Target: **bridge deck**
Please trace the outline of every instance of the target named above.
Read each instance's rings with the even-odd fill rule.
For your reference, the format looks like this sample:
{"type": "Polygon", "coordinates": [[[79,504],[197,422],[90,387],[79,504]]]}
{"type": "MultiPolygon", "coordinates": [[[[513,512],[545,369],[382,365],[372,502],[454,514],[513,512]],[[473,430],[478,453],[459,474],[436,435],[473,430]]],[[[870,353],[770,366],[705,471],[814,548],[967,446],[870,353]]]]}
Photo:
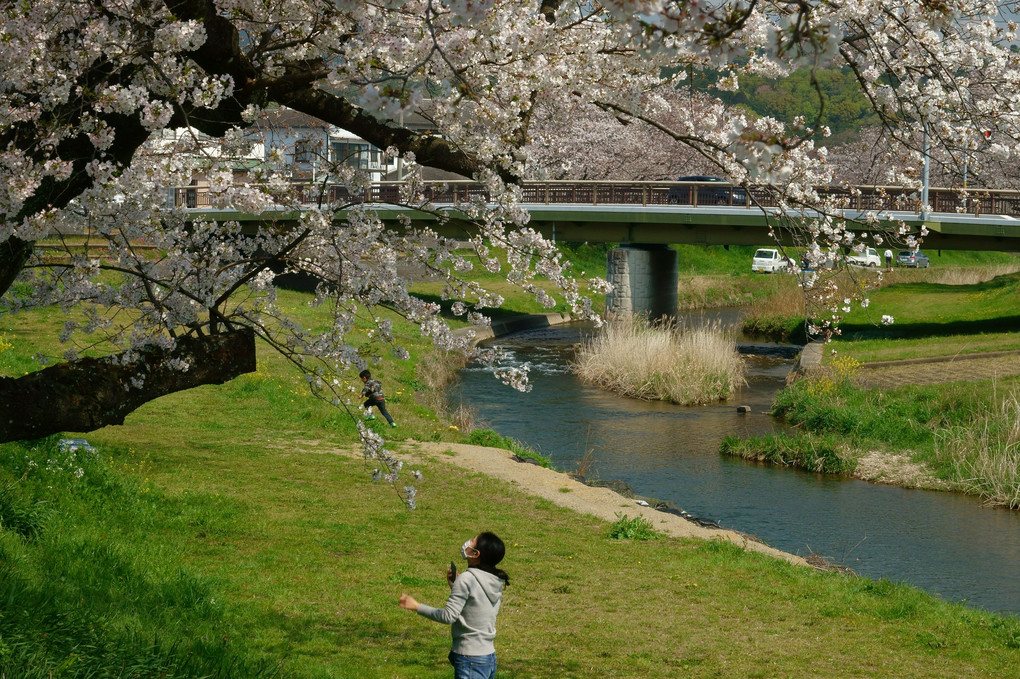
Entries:
{"type": "MultiPolygon", "coordinates": [[[[769,193],[760,188],[698,183],[651,182],[547,182],[523,184],[522,191],[532,226],[547,236],[566,241],[759,245],[774,242],[769,232],[775,230],[781,240],[791,241],[789,233],[781,229],[780,211],[769,193]]],[[[825,189],[830,194],[844,197],[849,207],[843,210],[844,218],[863,221],[869,214],[877,219],[877,227],[885,229],[903,222],[916,234],[922,225],[930,231],[923,246],[930,249],[1020,250],[1020,192],[975,190],[937,189],[929,191],[933,209],[922,218],[917,210],[916,191],[899,187],[862,187],[858,189],[825,189]]],[[[371,202],[383,220],[394,222],[403,215],[411,218],[413,224],[426,225],[449,237],[463,237],[472,231],[462,207],[467,201],[488,199],[482,187],[474,182],[448,182],[431,186],[434,208],[449,219],[441,220],[436,214],[398,204],[401,183],[387,182],[372,185],[362,197],[352,201],[343,187],[327,187],[316,196],[349,203],[371,202]]],[[[205,219],[248,221],[292,221],[299,215],[290,210],[271,211],[256,215],[210,208],[205,187],[174,188],[174,203],[205,219]]],[[[803,224],[819,216],[813,211],[788,211],[786,216],[803,224]]]]}

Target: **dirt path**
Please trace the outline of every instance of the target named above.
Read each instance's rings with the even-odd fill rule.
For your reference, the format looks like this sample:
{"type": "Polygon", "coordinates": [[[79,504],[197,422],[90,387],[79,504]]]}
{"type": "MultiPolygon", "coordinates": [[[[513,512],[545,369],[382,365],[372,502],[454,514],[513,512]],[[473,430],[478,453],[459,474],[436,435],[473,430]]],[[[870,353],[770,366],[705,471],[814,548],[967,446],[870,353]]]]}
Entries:
{"type": "Polygon", "coordinates": [[[996,352],[992,354],[978,354],[868,363],[862,365],[861,376],[864,386],[871,388],[889,388],[910,384],[934,384],[950,382],[994,379],[1000,377],[1020,375],[1020,350],[1011,352],[996,352]]]}
{"type": "Polygon", "coordinates": [[[657,531],[678,537],[725,540],[749,550],[759,552],[800,565],[810,565],[803,558],[773,548],[734,531],[702,527],[676,515],[641,506],[609,489],[587,486],[564,474],[532,464],[515,461],[513,454],[505,450],[471,445],[437,442],[407,442],[404,446],[405,451],[422,454],[437,462],[445,463],[507,481],[527,494],[544,498],[558,505],[611,522],[616,521],[618,512],[630,518],[640,516],[650,521],[657,531]]]}

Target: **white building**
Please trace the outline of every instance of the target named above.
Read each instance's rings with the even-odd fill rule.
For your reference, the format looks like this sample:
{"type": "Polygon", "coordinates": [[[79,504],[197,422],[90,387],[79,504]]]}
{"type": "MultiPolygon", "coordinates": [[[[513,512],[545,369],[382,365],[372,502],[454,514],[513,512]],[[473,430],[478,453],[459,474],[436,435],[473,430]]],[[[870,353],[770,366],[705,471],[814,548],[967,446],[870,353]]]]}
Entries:
{"type": "Polygon", "coordinates": [[[269,111],[252,126],[249,136],[261,150],[261,159],[270,158],[274,152],[281,157],[284,170],[296,181],[315,181],[334,164],[346,164],[369,172],[373,181],[380,181],[385,173],[396,168],[395,162],[383,163],[381,151],[356,135],[308,115],[283,107],[269,111]]]}

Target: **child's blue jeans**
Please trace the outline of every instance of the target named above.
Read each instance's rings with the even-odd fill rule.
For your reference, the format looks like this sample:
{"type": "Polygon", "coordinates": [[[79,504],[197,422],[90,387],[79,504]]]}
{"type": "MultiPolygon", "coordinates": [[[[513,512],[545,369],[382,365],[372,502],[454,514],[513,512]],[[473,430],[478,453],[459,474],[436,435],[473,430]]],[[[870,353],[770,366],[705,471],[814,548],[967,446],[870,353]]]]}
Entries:
{"type": "Polygon", "coordinates": [[[474,656],[458,654],[451,651],[449,655],[449,659],[454,669],[454,679],[495,679],[497,664],[495,653],[483,656],[474,656]]]}

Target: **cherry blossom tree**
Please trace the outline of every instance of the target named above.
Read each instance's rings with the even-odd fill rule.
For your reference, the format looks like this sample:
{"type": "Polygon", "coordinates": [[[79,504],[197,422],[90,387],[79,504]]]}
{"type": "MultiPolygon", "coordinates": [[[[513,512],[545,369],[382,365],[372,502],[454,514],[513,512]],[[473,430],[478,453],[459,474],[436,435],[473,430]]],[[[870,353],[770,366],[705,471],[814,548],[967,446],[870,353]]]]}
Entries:
{"type": "MultiPolygon", "coordinates": [[[[528,227],[516,183],[543,163],[542,140],[578,135],[576,112],[593,107],[630,127],[646,126],[675,153],[698,158],[734,182],[766,186],[789,212],[809,206],[821,215],[808,224],[778,217],[775,228],[795,231],[814,259],[830,247],[863,246],[855,229],[841,220],[838,199],[821,197],[813,187],[834,181],[824,149],[816,147],[817,121],[801,120],[789,125],[726,108],[709,94],[694,107],[675,95],[693,69],[724,69],[716,88],[737,88],[747,72],[776,78],[797,68],[850,68],[897,152],[919,161],[919,131],[951,160],[972,147],[974,129],[995,129],[988,156],[1009,163],[1018,150],[1017,54],[1008,49],[1016,32],[995,3],[978,0],[861,0],[841,3],[786,0],[655,0],[564,3],[554,0],[166,0],[37,0],[0,2],[4,28],[0,48],[0,288],[7,313],[58,302],[73,311],[60,339],[114,347],[107,358],[85,360],[71,347],[61,363],[24,377],[0,379],[0,440],[115,424],[141,402],[178,389],[224,381],[253,368],[255,339],[261,338],[293,361],[315,392],[343,407],[349,398],[339,375],[370,358],[345,339],[357,321],[372,324],[377,345],[404,356],[388,322],[376,319],[375,308],[387,307],[411,320],[440,347],[486,356],[450,332],[437,308],[410,295],[399,268],[409,263],[444,276],[457,313],[475,315],[502,300],[460,277],[471,265],[447,240],[426,229],[387,229],[369,207],[344,200],[364,188],[368,176],[342,163],[325,170],[317,184],[294,189],[271,156],[242,184],[233,182],[232,162],[249,151],[245,130],[267,106],[284,105],[355,133],[395,157],[476,178],[488,193],[467,208],[475,223],[471,239],[484,266],[500,268],[492,248],[508,251],[506,275],[549,305],[555,301],[532,282],[536,272],[556,281],[576,315],[590,315],[590,306],[553,246],[528,227]],[[197,222],[165,198],[167,187],[186,185],[198,169],[210,178],[213,205],[247,212],[300,207],[301,219],[285,230],[269,224],[252,235],[235,223],[197,222]],[[331,310],[332,325],[324,332],[309,332],[284,315],[275,304],[272,272],[281,266],[322,280],[315,302],[331,310]],[[49,233],[83,227],[108,248],[103,259],[71,250],[58,264],[41,259],[34,244],[49,233]],[[430,131],[406,130],[398,121],[409,112],[431,120],[430,131]],[[156,258],[140,252],[139,242],[157,246],[156,258]]],[[[421,180],[412,174],[400,199],[407,204],[436,211],[421,180]]],[[[382,455],[382,441],[363,433],[369,455],[382,455]]],[[[495,369],[504,380],[522,386],[524,376],[495,369]]]]}
{"type": "MultiPolygon", "coordinates": [[[[868,127],[861,129],[854,139],[828,149],[828,161],[836,178],[848,184],[857,186],[878,185],[889,185],[899,178],[908,176],[920,182],[922,167],[918,164],[921,160],[910,149],[900,144],[882,127],[868,127]]],[[[973,133],[978,143],[967,151],[949,150],[941,147],[930,150],[930,186],[962,189],[965,179],[969,188],[1001,189],[1016,188],[1020,179],[1016,170],[1015,158],[1011,157],[1003,163],[990,155],[990,141],[978,130],[973,133]]],[[[922,135],[918,133],[912,141],[914,147],[920,148],[923,143],[922,135]]]]}
{"type": "MultiPolygon", "coordinates": [[[[607,111],[591,103],[576,101],[564,110],[553,111],[537,109],[532,123],[529,150],[530,163],[527,176],[536,179],[643,181],[668,181],[684,175],[709,175],[719,170],[716,164],[705,158],[689,145],[676,143],[663,131],[619,112],[607,111]],[[572,124],[563,124],[565,119],[573,119],[572,124]]],[[[682,117],[697,118],[713,112],[714,104],[702,95],[669,88],[660,88],[655,94],[669,99],[669,107],[660,107],[652,113],[660,126],[672,126],[682,117]]]]}

